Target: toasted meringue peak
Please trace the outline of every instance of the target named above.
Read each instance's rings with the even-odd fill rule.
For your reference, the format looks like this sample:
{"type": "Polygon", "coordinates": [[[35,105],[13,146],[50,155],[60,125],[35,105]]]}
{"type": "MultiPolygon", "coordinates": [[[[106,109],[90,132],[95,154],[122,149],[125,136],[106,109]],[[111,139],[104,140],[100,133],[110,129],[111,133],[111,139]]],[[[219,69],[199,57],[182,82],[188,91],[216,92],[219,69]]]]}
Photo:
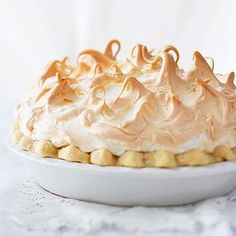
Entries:
{"type": "Polygon", "coordinates": [[[115,59],[121,48],[119,41],[113,40],[108,43],[104,53],[90,49],[82,51],[79,55],[75,67],[69,64],[67,59],[53,61],[41,77],[39,82],[31,92],[29,96],[18,108],[18,117],[21,131],[29,137],[35,140],[48,140],[58,147],[70,144],[78,147],[85,152],[91,152],[100,148],[104,148],[119,156],[127,150],[148,152],[162,150],[178,153],[194,148],[211,151],[218,145],[223,144],[229,147],[236,146],[236,88],[234,84],[234,73],[232,72],[224,76],[213,72],[215,62],[211,61],[211,66],[207,63],[208,59],[203,57],[199,52],[195,52],[193,58],[193,66],[191,70],[186,72],[179,68],[178,64],[179,58],[179,51],[174,47],[169,45],[159,50],[149,50],[146,46],[138,44],[132,49],[129,57],[122,63],[115,59]]]}

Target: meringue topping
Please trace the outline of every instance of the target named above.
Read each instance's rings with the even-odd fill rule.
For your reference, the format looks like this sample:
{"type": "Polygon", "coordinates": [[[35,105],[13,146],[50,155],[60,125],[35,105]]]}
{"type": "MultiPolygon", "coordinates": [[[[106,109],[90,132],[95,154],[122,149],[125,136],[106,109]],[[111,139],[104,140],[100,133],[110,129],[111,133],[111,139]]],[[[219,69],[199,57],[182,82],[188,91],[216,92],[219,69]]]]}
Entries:
{"type": "Polygon", "coordinates": [[[169,45],[159,50],[149,50],[146,46],[138,44],[132,49],[129,57],[123,62],[119,62],[116,57],[120,50],[120,44],[118,40],[113,40],[108,43],[104,53],[90,49],[82,51],[79,55],[75,66],[70,65],[67,58],[61,61],[57,60],[51,63],[25,101],[18,106],[18,118],[22,132],[29,137],[35,140],[49,140],[58,147],[70,144],[78,147],[85,152],[90,152],[100,148],[106,148],[116,155],[121,155],[124,151],[129,150],[148,152],[159,150],[165,150],[177,153],[194,148],[210,151],[217,145],[222,144],[232,147],[236,145],[236,88],[234,84],[234,72],[224,75],[213,73],[214,63],[210,66],[207,61],[199,52],[195,52],[193,58],[193,66],[191,70],[186,72],[178,67],[179,53],[175,47],[169,45]]]}

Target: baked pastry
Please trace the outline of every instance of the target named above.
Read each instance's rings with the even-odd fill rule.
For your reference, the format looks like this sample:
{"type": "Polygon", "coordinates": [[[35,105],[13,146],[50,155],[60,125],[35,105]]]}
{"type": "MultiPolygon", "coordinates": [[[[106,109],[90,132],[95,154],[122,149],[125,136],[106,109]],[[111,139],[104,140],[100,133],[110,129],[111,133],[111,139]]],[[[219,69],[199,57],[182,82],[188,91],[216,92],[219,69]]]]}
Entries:
{"type": "Polygon", "coordinates": [[[30,92],[29,96],[18,106],[16,123],[13,132],[14,141],[24,150],[35,152],[42,156],[64,159],[70,161],[102,165],[138,167],[158,167],[171,168],[179,166],[188,166],[205,165],[216,162],[236,159],[236,91],[233,72],[226,75],[214,74],[213,70],[214,62],[211,67],[199,52],[194,53],[194,65],[192,69],[186,72],[178,67],[179,53],[174,46],[167,46],[158,51],[153,50],[149,51],[146,46],[137,45],[132,49],[129,57],[122,63],[115,59],[120,49],[120,44],[117,40],[113,40],[108,43],[104,53],[91,49],[83,51],[78,55],[76,66],[69,65],[67,58],[61,61],[57,60],[52,62],[41,77],[39,82],[30,92]]]}

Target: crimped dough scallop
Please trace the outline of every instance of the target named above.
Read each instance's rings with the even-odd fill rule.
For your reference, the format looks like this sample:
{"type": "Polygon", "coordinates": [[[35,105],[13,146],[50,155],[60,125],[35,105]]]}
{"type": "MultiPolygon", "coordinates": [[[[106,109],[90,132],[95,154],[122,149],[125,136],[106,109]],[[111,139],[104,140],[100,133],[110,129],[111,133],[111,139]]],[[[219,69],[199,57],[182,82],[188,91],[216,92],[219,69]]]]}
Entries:
{"type": "Polygon", "coordinates": [[[214,162],[212,156],[209,155],[198,149],[193,149],[191,150],[181,154],[176,155],[176,160],[177,158],[178,165],[183,166],[191,166],[206,165],[211,163],[214,162]]]}
{"type": "Polygon", "coordinates": [[[127,151],[119,157],[117,163],[117,165],[121,166],[132,167],[143,167],[145,166],[144,161],[144,154],[139,152],[133,151],[127,151]]]}
{"type": "Polygon", "coordinates": [[[102,149],[96,150],[91,153],[90,158],[91,163],[94,164],[104,166],[112,166],[116,165],[116,158],[107,150],[103,148],[102,149]]]}
{"type": "Polygon", "coordinates": [[[213,155],[216,159],[225,160],[234,160],[236,156],[236,153],[235,155],[234,151],[227,147],[223,145],[219,145],[221,146],[218,146],[214,149],[212,155],[213,153],[213,155]]]}
{"type": "Polygon", "coordinates": [[[19,145],[22,150],[29,151],[33,151],[33,147],[34,143],[33,140],[24,135],[23,135],[19,141],[19,145]]]}
{"type": "Polygon", "coordinates": [[[173,153],[166,151],[157,151],[155,152],[145,153],[145,166],[153,167],[157,167],[172,168],[177,166],[177,162],[176,161],[175,156],[173,153]]]}
{"type": "Polygon", "coordinates": [[[74,146],[70,145],[68,146],[67,146],[58,150],[58,158],[63,159],[68,161],[77,162],[88,163],[90,162],[90,158],[88,154],[83,152],[78,148],[74,146]]]}
{"type": "Polygon", "coordinates": [[[35,153],[36,153],[41,156],[49,157],[53,157],[56,158],[58,154],[58,150],[57,149],[50,141],[44,140],[39,140],[41,141],[36,141],[34,144],[34,149],[35,153]]]}

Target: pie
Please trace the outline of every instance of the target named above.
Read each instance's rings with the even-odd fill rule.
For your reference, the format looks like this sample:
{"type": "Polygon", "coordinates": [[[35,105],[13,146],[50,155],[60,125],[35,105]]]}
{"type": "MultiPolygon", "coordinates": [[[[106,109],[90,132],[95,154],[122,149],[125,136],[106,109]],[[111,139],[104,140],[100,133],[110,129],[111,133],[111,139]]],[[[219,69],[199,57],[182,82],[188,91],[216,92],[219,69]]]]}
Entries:
{"type": "Polygon", "coordinates": [[[41,156],[63,159],[68,161],[86,163],[105,166],[154,167],[173,168],[179,166],[192,166],[205,165],[218,162],[236,159],[236,89],[233,72],[225,75],[213,73],[214,65],[213,61],[203,57],[199,52],[194,52],[192,69],[185,71],[178,66],[179,56],[178,50],[172,46],[166,46],[159,50],[150,50],[145,46],[139,44],[133,47],[129,56],[121,62],[115,58],[121,49],[119,41],[113,40],[106,45],[105,53],[90,49],[80,52],[75,66],[70,65],[67,59],[53,61],[40,78],[39,82],[31,89],[27,97],[17,108],[17,116],[13,131],[13,138],[22,150],[36,153],[41,156]]]}

